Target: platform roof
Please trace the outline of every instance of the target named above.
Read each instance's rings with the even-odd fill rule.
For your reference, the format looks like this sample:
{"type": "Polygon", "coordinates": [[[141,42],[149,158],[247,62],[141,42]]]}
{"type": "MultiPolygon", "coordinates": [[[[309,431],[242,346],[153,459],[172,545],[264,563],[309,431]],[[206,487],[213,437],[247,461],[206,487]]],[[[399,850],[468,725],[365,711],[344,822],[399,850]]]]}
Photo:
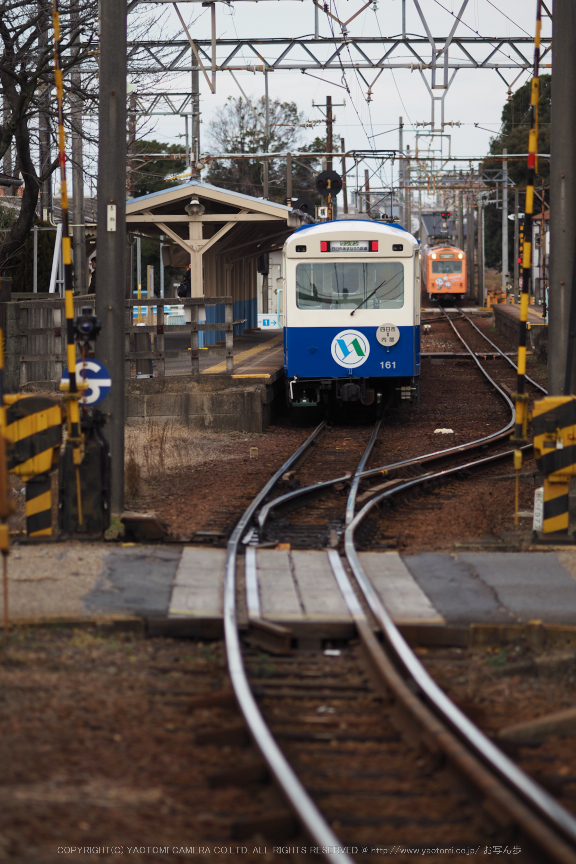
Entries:
{"type": "Polygon", "coordinates": [[[126,209],[127,231],[149,237],[158,237],[163,234],[166,242],[175,243],[187,253],[200,252],[204,254],[209,251],[217,255],[238,256],[257,255],[282,245],[286,237],[308,219],[284,205],[221,188],[196,180],[188,183],[129,200],[126,209]],[[201,215],[189,215],[184,209],[194,195],[205,208],[201,215]]]}

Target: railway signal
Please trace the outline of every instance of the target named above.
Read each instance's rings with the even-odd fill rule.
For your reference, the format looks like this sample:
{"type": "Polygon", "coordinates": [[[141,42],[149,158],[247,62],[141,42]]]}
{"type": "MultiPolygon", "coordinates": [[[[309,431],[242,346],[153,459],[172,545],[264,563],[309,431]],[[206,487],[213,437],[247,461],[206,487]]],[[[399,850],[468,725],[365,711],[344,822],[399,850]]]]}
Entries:
{"type": "Polygon", "coordinates": [[[327,170],[320,173],[316,178],[315,186],[320,195],[325,198],[329,198],[331,196],[336,196],[342,189],[342,177],[333,170],[327,170]]]}
{"type": "Polygon", "coordinates": [[[322,197],[327,199],[327,217],[329,221],[333,218],[333,199],[342,189],[342,177],[333,170],[327,170],[322,172],[317,176],[315,185],[317,190],[322,197]]]}

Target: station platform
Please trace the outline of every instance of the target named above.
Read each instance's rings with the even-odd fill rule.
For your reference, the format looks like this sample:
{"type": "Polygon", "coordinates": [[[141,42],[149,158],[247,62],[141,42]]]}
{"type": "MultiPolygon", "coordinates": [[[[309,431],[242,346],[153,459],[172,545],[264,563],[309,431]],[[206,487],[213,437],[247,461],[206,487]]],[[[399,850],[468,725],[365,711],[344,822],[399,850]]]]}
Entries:
{"type": "MultiPolygon", "coordinates": [[[[9,559],[10,619],[15,624],[65,624],[76,626],[96,624],[140,630],[152,634],[207,639],[221,637],[225,550],[214,548],[73,542],[14,546],[9,559]]],[[[559,550],[516,553],[491,552],[429,553],[403,557],[394,552],[359,553],[364,569],[395,622],[406,632],[435,632],[474,625],[494,628],[495,632],[512,631],[536,621],[551,627],[576,628],[576,547],[559,550]]],[[[247,627],[249,614],[288,628],[295,639],[303,641],[349,639],[353,634],[353,623],[332,572],[327,551],[303,551],[287,549],[246,549],[246,561],[240,559],[238,571],[239,622],[247,627]]]]}
{"type": "MultiPolygon", "coordinates": [[[[541,306],[530,306],[528,313],[528,346],[544,363],[547,357],[548,326],[541,306]]],[[[511,340],[514,344],[518,344],[520,328],[520,306],[516,304],[495,304],[492,308],[496,328],[507,338],[511,340]]]]}
{"type": "MultiPolygon", "coordinates": [[[[253,330],[234,340],[234,369],[231,375],[226,372],[225,347],[218,345],[200,350],[200,376],[191,376],[189,358],[184,355],[166,358],[166,378],[133,378],[126,381],[127,403],[127,421],[132,424],[176,420],[192,428],[225,431],[264,432],[271,421],[271,403],[283,388],[283,332],[253,330]]],[[[166,351],[186,351],[190,338],[180,334],[166,334],[166,351]]]]}

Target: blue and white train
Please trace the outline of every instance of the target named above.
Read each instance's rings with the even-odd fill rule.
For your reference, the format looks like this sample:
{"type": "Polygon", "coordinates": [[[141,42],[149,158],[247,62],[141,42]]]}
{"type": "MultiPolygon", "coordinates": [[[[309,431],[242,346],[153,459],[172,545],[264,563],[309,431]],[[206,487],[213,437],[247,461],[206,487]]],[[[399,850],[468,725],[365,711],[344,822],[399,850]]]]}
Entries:
{"type": "Polygon", "coordinates": [[[393,225],[366,220],[349,219],[304,226],[288,238],[284,247],[285,302],[284,357],[288,402],[295,406],[323,405],[335,409],[348,402],[374,405],[380,410],[397,399],[417,400],[420,369],[420,254],[418,241],[403,229],[393,225]]]}

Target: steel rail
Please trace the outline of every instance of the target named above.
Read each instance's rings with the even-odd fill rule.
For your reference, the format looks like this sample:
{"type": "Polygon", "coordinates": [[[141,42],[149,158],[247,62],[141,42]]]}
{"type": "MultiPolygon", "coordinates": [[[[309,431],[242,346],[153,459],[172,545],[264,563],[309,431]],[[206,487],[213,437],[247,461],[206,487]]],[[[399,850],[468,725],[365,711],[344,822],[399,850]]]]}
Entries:
{"type": "Polygon", "coordinates": [[[325,859],[336,864],[353,864],[353,860],[343,849],[342,845],[302,785],[278,746],[263,718],[250,687],[243,661],[238,627],[236,601],[236,561],[239,544],[258,507],[281,477],[313,443],[325,426],[324,421],[273,476],[253,500],[236,525],[227,545],[226,568],[224,591],[224,630],[227,661],[231,681],[238,704],[253,738],[283,794],[287,799],[303,827],[315,844],[331,850],[324,853],[325,859]]]}
{"type": "MultiPolygon", "coordinates": [[[[460,316],[464,318],[486,341],[517,371],[517,366],[512,359],[484,334],[476,324],[463,311],[458,310],[460,316]]],[[[534,387],[545,395],[548,395],[548,390],[526,374],[526,380],[534,387]]]]}
{"type": "Polygon", "coordinates": [[[354,542],[355,531],[370,511],[382,501],[398,493],[436,479],[442,478],[485,465],[512,455],[513,451],[507,451],[411,479],[372,498],[359,512],[346,528],[344,546],[347,560],[367,602],[382,631],[383,637],[399,662],[405,673],[416,684],[421,698],[470,748],[474,753],[498,775],[514,793],[576,848],[576,820],[544,790],[523,772],[482,733],[451,701],[433,680],[412,651],[397,628],[369,580],[360,561],[354,542]]]}
{"type": "MultiPolygon", "coordinates": [[[[492,443],[506,437],[513,428],[515,421],[515,408],[513,402],[504,390],[496,382],[482,365],[471,348],[455,329],[456,334],[482,373],[501,396],[507,404],[511,411],[511,420],[501,430],[470,442],[430,453],[422,457],[404,460],[385,466],[370,469],[362,472],[362,478],[378,474],[385,474],[402,467],[407,467],[418,462],[423,463],[435,460],[442,457],[458,453],[463,453],[485,444],[492,443]]],[[[449,316],[445,317],[450,321],[449,316]]]]}
{"type": "Polygon", "coordinates": [[[382,420],[379,418],[375,425],[370,439],[365,449],[364,453],[356,470],[352,481],[347,502],[345,517],[345,524],[348,525],[354,517],[355,508],[357,495],[362,473],[375,445],[380,429],[382,420]]]}
{"type": "MultiPolygon", "coordinates": [[[[385,475],[395,470],[436,461],[448,456],[467,452],[489,443],[495,443],[500,440],[507,437],[514,425],[515,419],[515,410],[512,401],[505,392],[492,378],[476,357],[472,350],[462,338],[461,340],[466,348],[469,355],[473,357],[479,369],[507,403],[511,411],[511,419],[501,430],[470,442],[386,465],[363,471],[363,465],[367,460],[369,453],[362,461],[355,473],[348,499],[345,524],[348,525],[353,517],[358,488],[362,479],[379,474],[385,475]]],[[[295,490],[268,503],[260,512],[258,519],[259,526],[262,531],[272,510],[301,496],[312,494],[316,491],[327,489],[336,484],[346,480],[349,476],[345,476],[315,484],[295,490]]]]}
{"type": "Polygon", "coordinates": [[[316,483],[306,487],[302,487],[280,496],[267,504],[261,509],[258,515],[257,520],[260,529],[264,528],[270,512],[278,506],[281,506],[288,502],[306,494],[312,494],[316,491],[319,491],[350,479],[352,475],[348,473],[340,477],[316,483]]]}

